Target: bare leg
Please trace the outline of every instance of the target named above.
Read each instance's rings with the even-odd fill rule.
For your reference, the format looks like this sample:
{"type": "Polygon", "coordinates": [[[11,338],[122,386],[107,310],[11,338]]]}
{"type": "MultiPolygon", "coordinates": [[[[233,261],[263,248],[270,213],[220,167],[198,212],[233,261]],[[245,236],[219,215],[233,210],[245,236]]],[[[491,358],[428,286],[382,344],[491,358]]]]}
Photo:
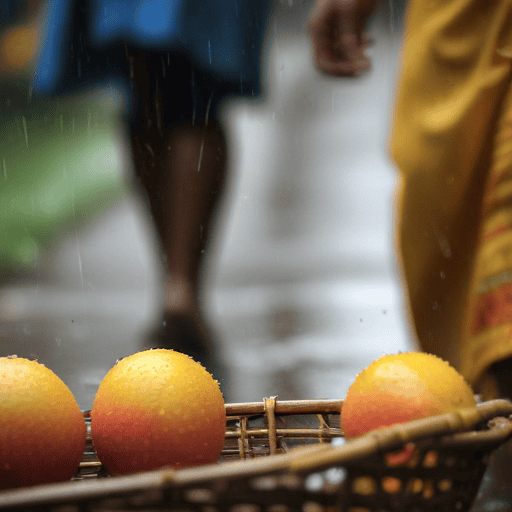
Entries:
{"type": "Polygon", "coordinates": [[[219,123],[209,115],[209,102],[201,121],[194,120],[194,107],[184,115],[191,120],[166,127],[164,120],[167,109],[172,113],[176,102],[186,102],[189,91],[171,89],[174,85],[165,75],[178,78],[189,88],[188,72],[178,61],[178,67],[168,67],[163,73],[159,57],[126,51],[131,64],[132,83],[138,96],[138,117],[131,125],[130,132],[135,171],[147,199],[158,232],[165,261],[166,275],[164,286],[163,318],[162,327],[156,331],[149,342],[151,346],[173,348],[186,353],[200,362],[219,379],[223,378],[221,364],[215,352],[211,336],[205,326],[199,303],[199,292],[201,267],[216,207],[224,186],[226,171],[226,143],[224,133],[219,123]]]}
{"type": "Polygon", "coordinates": [[[146,193],[165,256],[167,274],[164,292],[164,310],[184,313],[194,313],[199,311],[198,298],[201,263],[208,239],[213,215],[225,182],[226,166],[226,146],[224,134],[217,122],[184,126],[174,129],[165,139],[156,134],[132,131],[131,138],[136,172],[146,193]]]}
{"type": "Polygon", "coordinates": [[[198,298],[199,294],[201,264],[208,239],[216,206],[223,188],[226,166],[226,151],[224,134],[216,122],[206,125],[186,126],[173,130],[165,139],[146,133],[133,131],[131,137],[136,173],[146,194],[151,211],[162,245],[167,273],[164,285],[163,324],[154,334],[150,344],[178,350],[186,353],[201,363],[222,383],[225,377],[221,362],[215,352],[212,337],[205,325],[198,298]]]}

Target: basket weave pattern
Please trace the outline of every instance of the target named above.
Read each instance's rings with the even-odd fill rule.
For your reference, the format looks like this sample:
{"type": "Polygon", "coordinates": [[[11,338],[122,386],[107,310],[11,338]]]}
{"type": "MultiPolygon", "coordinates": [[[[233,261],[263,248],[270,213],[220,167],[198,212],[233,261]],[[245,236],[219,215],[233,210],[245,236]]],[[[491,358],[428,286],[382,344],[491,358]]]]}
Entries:
{"type": "Polygon", "coordinates": [[[502,400],[487,402],[476,407],[376,431],[345,443],[340,427],[341,400],[280,401],[273,396],[262,402],[226,405],[227,419],[226,441],[219,464],[179,470],[165,469],[128,476],[109,477],[96,456],[89,437],[87,450],[75,481],[0,493],[0,510],[12,510],[65,512],[152,511],[198,512],[385,512],[468,511],[474,499],[491,452],[512,436],[512,403],[502,400]],[[404,463],[390,465],[389,454],[402,450],[406,446],[411,446],[412,457],[404,463]]]}

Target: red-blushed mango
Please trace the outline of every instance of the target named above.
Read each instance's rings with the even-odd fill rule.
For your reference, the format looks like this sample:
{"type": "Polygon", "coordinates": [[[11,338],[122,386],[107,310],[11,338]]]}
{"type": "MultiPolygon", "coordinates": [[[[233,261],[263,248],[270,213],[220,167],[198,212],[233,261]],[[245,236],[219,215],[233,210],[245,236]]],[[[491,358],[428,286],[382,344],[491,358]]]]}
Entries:
{"type": "Polygon", "coordinates": [[[117,362],[102,380],[95,397],[91,414],[91,437],[99,459],[111,474],[122,474],[150,470],[166,466],[179,468],[217,462],[224,444],[226,423],[224,400],[217,381],[199,364],[186,355],[172,350],[154,349],[136,353],[117,362]]]}
{"type": "Polygon", "coordinates": [[[375,429],[453,411],[459,408],[475,406],[476,402],[473,390],[460,374],[445,361],[434,355],[420,352],[407,352],[394,355],[386,355],[376,360],[358,374],[348,391],[342,407],[341,418],[341,426],[347,438],[356,437],[375,429]]]}
{"type": "Polygon", "coordinates": [[[54,372],[36,361],[14,356],[0,357],[0,489],[4,489],[58,482],[71,479],[76,473],[83,457],[86,443],[86,422],[70,389],[54,372]]]}

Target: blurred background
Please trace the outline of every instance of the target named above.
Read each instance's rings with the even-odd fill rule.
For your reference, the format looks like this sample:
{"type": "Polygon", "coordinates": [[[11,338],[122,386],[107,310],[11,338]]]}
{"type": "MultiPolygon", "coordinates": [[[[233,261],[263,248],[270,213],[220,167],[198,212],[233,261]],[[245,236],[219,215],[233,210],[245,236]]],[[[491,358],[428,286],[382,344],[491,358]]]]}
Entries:
{"type": "MultiPolygon", "coordinates": [[[[399,2],[384,2],[370,26],[372,71],[356,79],[335,79],[320,75],[313,66],[307,23],[312,0],[277,0],[267,28],[265,69],[267,93],[263,100],[226,103],[224,110],[230,142],[228,189],[215,226],[215,236],[207,256],[202,295],[208,317],[218,336],[230,375],[230,402],[248,402],[277,394],[281,399],[342,398],[357,372],[381,354],[414,348],[408,334],[393,246],[393,193],[396,175],[387,155],[387,135],[401,40],[402,14],[399,2]]],[[[68,384],[83,409],[90,409],[98,384],[116,360],[140,349],[142,337],[158,318],[163,273],[150,215],[134,187],[127,138],[120,121],[124,102],[114,89],[90,90],[76,96],[34,104],[26,82],[2,74],[0,89],[0,207],[4,250],[0,254],[0,353],[36,358],[57,373],[68,384]],[[71,199],[68,218],[58,219],[61,230],[48,230],[30,213],[41,207],[48,215],[59,216],[59,205],[71,199]],[[59,168],[59,182],[46,184],[47,194],[40,195],[34,176],[54,176],[59,168]]],[[[21,33],[18,48],[30,42],[31,30],[21,33]]]]}

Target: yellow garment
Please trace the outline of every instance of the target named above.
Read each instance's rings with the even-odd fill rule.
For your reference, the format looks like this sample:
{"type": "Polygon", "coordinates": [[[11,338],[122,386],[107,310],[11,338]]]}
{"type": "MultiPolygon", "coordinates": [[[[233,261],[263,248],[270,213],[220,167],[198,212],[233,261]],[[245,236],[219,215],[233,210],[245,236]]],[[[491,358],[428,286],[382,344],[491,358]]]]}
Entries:
{"type": "Polygon", "coordinates": [[[411,0],[406,21],[401,70],[391,133],[391,154],[400,172],[397,194],[397,212],[396,240],[412,323],[422,349],[445,358],[458,368],[472,385],[478,388],[489,365],[502,358],[512,356],[512,292],[507,316],[502,314],[499,322],[481,312],[489,310],[489,286],[494,292],[512,281],[512,0],[411,0]]]}

